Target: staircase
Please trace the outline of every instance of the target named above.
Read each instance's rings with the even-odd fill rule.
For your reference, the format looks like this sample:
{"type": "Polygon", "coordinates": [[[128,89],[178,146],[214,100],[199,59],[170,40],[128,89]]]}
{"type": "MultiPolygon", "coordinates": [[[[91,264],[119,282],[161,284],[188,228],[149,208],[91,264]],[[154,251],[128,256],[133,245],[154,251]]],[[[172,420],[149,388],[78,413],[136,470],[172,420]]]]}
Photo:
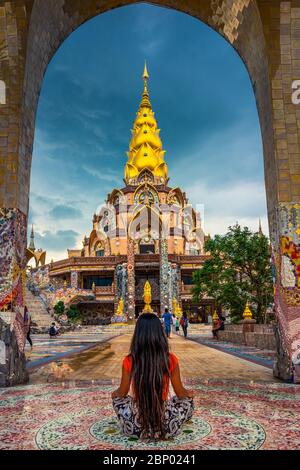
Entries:
{"type": "Polygon", "coordinates": [[[31,291],[26,287],[25,300],[28,310],[31,317],[32,327],[32,332],[45,332],[49,330],[49,325],[53,322],[53,318],[51,316],[48,312],[45,305],[40,297],[33,295],[31,291]]]}

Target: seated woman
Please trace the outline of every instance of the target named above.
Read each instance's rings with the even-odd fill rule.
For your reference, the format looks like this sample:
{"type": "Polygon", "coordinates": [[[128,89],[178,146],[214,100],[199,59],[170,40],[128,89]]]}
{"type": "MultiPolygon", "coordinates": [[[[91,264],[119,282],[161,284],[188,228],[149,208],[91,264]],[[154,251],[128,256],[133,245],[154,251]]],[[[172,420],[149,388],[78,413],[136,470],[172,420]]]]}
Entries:
{"type": "Polygon", "coordinates": [[[117,390],[112,393],[113,406],[118,418],[122,432],[126,435],[149,439],[163,439],[173,437],[179,433],[184,422],[188,421],[192,416],[194,408],[193,401],[194,392],[184,388],[181,381],[178,359],[175,355],[170,353],[168,342],[159,318],[154,314],[141,314],[136,324],[129,355],[124,358],[123,363],[121,384],[117,390]],[[169,399],[169,386],[170,380],[176,395],[169,399]],[[131,386],[132,396],[127,395],[131,386]]]}

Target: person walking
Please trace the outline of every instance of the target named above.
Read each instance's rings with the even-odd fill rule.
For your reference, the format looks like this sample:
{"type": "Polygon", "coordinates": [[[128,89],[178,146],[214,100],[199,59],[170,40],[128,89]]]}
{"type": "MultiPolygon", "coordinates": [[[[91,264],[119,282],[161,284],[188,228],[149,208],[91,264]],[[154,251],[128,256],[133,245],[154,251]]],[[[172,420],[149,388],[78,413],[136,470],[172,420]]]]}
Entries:
{"type": "Polygon", "coordinates": [[[171,328],[171,326],[173,322],[172,318],[173,318],[167,307],[166,306],[164,314],[162,316],[164,323],[164,328],[167,338],[170,338],[171,328]]]}
{"type": "Polygon", "coordinates": [[[31,318],[30,314],[26,305],[25,304],[24,311],[24,327],[25,331],[26,339],[29,343],[32,351],[33,348],[33,344],[30,334],[31,336],[31,318]]]}
{"type": "Polygon", "coordinates": [[[187,338],[188,319],[187,314],[188,313],[184,312],[180,320],[180,324],[182,328],[184,335],[185,338],[187,338]]]}
{"type": "Polygon", "coordinates": [[[112,394],[112,401],[114,410],[117,416],[122,433],[127,436],[142,439],[170,439],[179,434],[184,423],[190,420],[193,414],[194,408],[193,398],[194,392],[185,388],[182,383],[180,376],[180,370],[178,358],[174,354],[170,353],[167,339],[158,317],[152,313],[144,313],[137,321],[130,349],[130,354],[123,359],[121,384],[112,394]],[[169,387],[171,383],[176,396],[171,397],[169,387]]]}
{"type": "Polygon", "coordinates": [[[179,335],[180,333],[180,323],[178,318],[176,318],[175,327],[176,334],[179,335]]]}

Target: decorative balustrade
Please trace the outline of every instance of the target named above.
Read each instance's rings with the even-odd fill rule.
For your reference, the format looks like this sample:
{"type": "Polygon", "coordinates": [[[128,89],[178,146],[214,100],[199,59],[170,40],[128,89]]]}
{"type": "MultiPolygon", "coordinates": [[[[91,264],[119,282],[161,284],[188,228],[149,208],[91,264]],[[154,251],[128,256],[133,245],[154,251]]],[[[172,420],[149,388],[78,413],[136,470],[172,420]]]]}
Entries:
{"type": "Polygon", "coordinates": [[[114,293],[114,286],[112,285],[108,286],[96,286],[93,290],[96,296],[103,295],[113,295],[114,293]]]}
{"type": "Polygon", "coordinates": [[[94,257],[74,257],[67,259],[51,263],[49,266],[50,267],[50,271],[54,271],[63,268],[72,268],[75,266],[81,266],[85,267],[92,266],[110,266],[110,264],[113,268],[116,264],[123,263],[127,261],[127,257],[122,255],[118,256],[114,256],[94,257]]]}
{"type": "MultiPolygon", "coordinates": [[[[118,256],[90,257],[73,257],[63,260],[55,262],[49,264],[50,274],[58,270],[65,268],[71,271],[72,268],[77,267],[84,267],[82,268],[93,266],[111,266],[112,268],[118,264],[127,262],[127,255],[120,255],[118,256]]],[[[208,255],[187,255],[169,254],[169,261],[174,263],[183,264],[203,264],[208,257],[208,255]]],[[[158,254],[135,254],[135,261],[138,263],[159,263],[160,255],[158,254]]]]}

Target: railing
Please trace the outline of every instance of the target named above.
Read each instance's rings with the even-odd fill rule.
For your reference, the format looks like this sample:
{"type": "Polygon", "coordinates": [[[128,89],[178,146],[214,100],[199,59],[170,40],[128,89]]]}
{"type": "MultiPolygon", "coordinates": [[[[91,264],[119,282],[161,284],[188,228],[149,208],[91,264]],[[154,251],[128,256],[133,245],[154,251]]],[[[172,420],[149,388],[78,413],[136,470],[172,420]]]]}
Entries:
{"type": "MultiPolygon", "coordinates": [[[[112,266],[113,269],[117,264],[127,262],[127,255],[120,255],[118,256],[90,257],[73,257],[63,260],[55,262],[49,264],[50,271],[50,275],[54,273],[54,271],[63,268],[71,268],[75,266],[112,266]]],[[[169,261],[174,263],[183,264],[185,263],[190,264],[202,264],[208,259],[208,255],[187,255],[169,254],[169,261]]],[[[159,263],[160,258],[160,254],[135,254],[135,261],[138,263],[159,263]]]]}
{"type": "Polygon", "coordinates": [[[49,266],[51,271],[62,268],[66,267],[81,266],[87,266],[108,265],[115,266],[116,264],[123,263],[127,261],[127,256],[122,255],[118,256],[114,256],[94,257],[74,257],[67,259],[51,263],[49,266]]]}
{"type": "Polygon", "coordinates": [[[205,262],[209,257],[208,255],[183,255],[173,254],[169,254],[169,261],[174,263],[185,264],[183,263],[194,264],[201,264],[205,262]]]}
{"type": "Polygon", "coordinates": [[[114,286],[112,285],[108,286],[96,286],[93,291],[97,297],[97,295],[106,295],[110,294],[113,295],[114,293],[114,286]]]}

